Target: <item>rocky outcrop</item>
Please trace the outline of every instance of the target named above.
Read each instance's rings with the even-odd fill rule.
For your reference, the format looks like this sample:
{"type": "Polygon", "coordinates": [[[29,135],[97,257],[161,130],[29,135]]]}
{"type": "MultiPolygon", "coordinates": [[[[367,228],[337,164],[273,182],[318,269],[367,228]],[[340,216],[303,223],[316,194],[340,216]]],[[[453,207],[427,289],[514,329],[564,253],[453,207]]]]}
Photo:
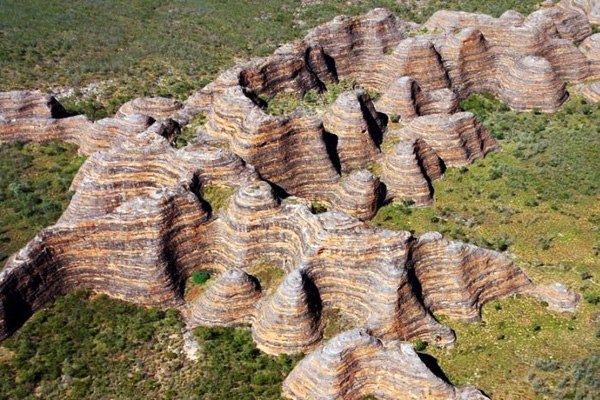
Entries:
{"type": "Polygon", "coordinates": [[[411,200],[418,206],[430,204],[433,200],[433,192],[432,181],[442,176],[444,167],[443,163],[430,146],[423,139],[410,139],[406,138],[396,145],[393,153],[388,154],[382,165],[382,179],[386,185],[389,197],[411,200]]]}
{"type": "MultiPolygon", "coordinates": [[[[363,326],[378,336],[389,339],[423,339],[441,345],[452,343],[455,338],[450,330],[436,322],[423,303],[436,310],[443,310],[435,300],[441,277],[419,272],[427,269],[427,261],[439,265],[446,261],[455,267],[456,280],[465,281],[473,280],[472,269],[483,268],[498,281],[494,286],[483,286],[463,294],[464,302],[473,304],[472,317],[485,301],[520,290],[530,281],[502,255],[481,249],[457,258],[453,246],[425,245],[407,233],[370,228],[363,223],[337,211],[313,215],[306,205],[280,203],[271,186],[256,179],[250,172],[227,208],[212,217],[199,197],[199,187],[210,178],[226,180],[210,174],[211,168],[202,169],[197,153],[176,152],[159,134],[148,132],[143,161],[137,166],[132,162],[130,172],[160,170],[161,174],[147,174],[138,185],[120,186],[118,179],[131,182],[118,174],[90,175],[92,180],[76,180],[77,194],[59,223],[45,231],[17,256],[10,259],[4,272],[5,291],[0,290],[0,298],[8,302],[15,290],[22,294],[22,301],[32,312],[44,303],[38,303],[41,292],[49,299],[61,293],[52,291],[85,288],[146,305],[184,307],[192,324],[234,325],[251,319],[255,339],[261,348],[271,353],[309,351],[321,340],[322,310],[335,309],[355,326],[363,326]],[[252,307],[259,294],[251,285],[251,278],[240,272],[225,272],[232,268],[241,269],[265,259],[289,274],[274,294],[252,307]],[[183,304],[183,283],[192,272],[199,269],[223,273],[194,304],[183,304]],[[156,164],[149,149],[162,147],[166,165],[156,164]],[[100,176],[112,176],[113,183],[94,181],[100,176]],[[217,314],[225,304],[231,305],[221,318],[217,314]],[[194,159],[186,173],[185,165],[188,158],[194,159]],[[50,281],[45,276],[50,269],[55,274],[50,281]],[[33,270],[40,279],[30,279],[33,270]],[[32,286],[31,291],[25,290],[21,285],[32,286]],[[94,195],[84,194],[95,187],[94,195]]],[[[231,181],[245,176],[227,164],[231,181]]],[[[7,323],[3,337],[19,326],[17,322],[7,323]]],[[[106,163],[94,164],[95,156],[88,163],[105,169],[106,163]]],[[[114,149],[116,154],[125,154],[124,149],[114,149]]]]}
{"type": "Polygon", "coordinates": [[[0,121],[4,121],[19,118],[42,118],[46,119],[53,118],[61,118],[66,117],[67,113],[60,103],[52,96],[47,94],[43,94],[39,92],[25,91],[13,91],[9,92],[4,92],[0,93],[0,121]]]}
{"type": "Polygon", "coordinates": [[[367,163],[375,158],[379,152],[379,145],[381,144],[385,127],[384,122],[375,109],[366,91],[357,91],[355,92],[345,92],[340,95],[323,117],[323,125],[328,134],[333,135],[331,139],[336,141],[336,151],[342,173],[346,173],[360,167],[364,167],[367,163]]]}
{"type": "Polygon", "coordinates": [[[384,199],[385,191],[377,177],[367,170],[356,170],[347,177],[342,180],[340,189],[334,199],[335,208],[363,221],[372,219],[376,214],[384,199]]]}
{"type": "Polygon", "coordinates": [[[487,129],[469,112],[461,112],[447,116],[436,115],[419,117],[413,120],[403,128],[399,135],[401,137],[421,139],[434,150],[437,156],[449,167],[458,167],[471,164],[475,160],[481,158],[491,151],[499,147],[487,129]]]}
{"type": "Polygon", "coordinates": [[[242,87],[227,88],[222,95],[216,99],[209,117],[206,131],[214,136],[229,140],[231,150],[256,168],[261,177],[274,183],[290,194],[301,197],[313,198],[326,197],[326,193],[332,190],[339,180],[339,176],[332,163],[323,137],[325,133],[321,121],[314,117],[301,112],[287,116],[277,117],[268,114],[243,93],[242,87]]]}
{"type": "Polygon", "coordinates": [[[351,78],[368,88],[380,88],[388,81],[389,75],[383,55],[392,51],[404,39],[408,38],[408,31],[415,25],[400,20],[392,13],[384,9],[375,9],[360,17],[352,17],[340,16],[325,24],[311,30],[303,40],[305,46],[319,46],[323,49],[327,60],[333,60],[330,64],[335,75],[339,78],[351,78]]]}
{"type": "Polygon", "coordinates": [[[291,399],[362,399],[366,396],[372,395],[379,399],[461,399],[465,400],[488,399],[482,393],[471,387],[456,388],[434,374],[421,360],[410,344],[396,341],[382,341],[370,335],[366,331],[355,329],[340,334],[333,338],[325,345],[310,354],[297,365],[283,383],[283,394],[291,399]]]}
{"type": "Polygon", "coordinates": [[[566,85],[559,80],[549,61],[545,58],[533,56],[528,56],[520,59],[515,62],[510,61],[505,64],[505,68],[509,71],[500,79],[503,86],[503,94],[512,108],[518,111],[525,111],[533,109],[548,112],[552,112],[568,98],[568,94],[566,91],[566,85]]]}
{"type": "Polygon", "coordinates": [[[547,285],[539,285],[532,289],[530,293],[533,296],[548,304],[548,309],[559,312],[575,312],[575,311],[580,299],[580,295],[568,289],[565,285],[558,283],[547,285]]]}
{"type": "Polygon", "coordinates": [[[596,73],[597,46],[588,24],[596,15],[595,3],[575,0],[547,6],[528,17],[509,11],[499,18],[466,13],[438,12],[423,26],[430,32],[424,37],[410,37],[417,25],[401,21],[390,12],[379,8],[361,17],[341,17],[310,31],[305,38],[283,46],[267,59],[255,59],[232,68],[182,103],[167,98],[141,98],[124,104],[115,117],[93,122],[82,116],[67,117],[53,97],[29,92],[0,93],[0,142],[62,140],[74,142],[88,158],[72,183],[73,199],[62,217],[9,259],[0,274],[0,341],[19,328],[31,314],[66,291],[83,288],[143,305],[179,308],[190,325],[232,326],[250,324],[257,346],[270,354],[311,352],[286,380],[283,390],[292,398],[360,398],[366,394],[382,398],[486,398],[473,388],[454,388],[425,368],[406,340],[421,339],[444,347],[455,341],[454,333],[435,319],[433,312],[468,322],[478,318],[483,303],[518,292],[546,300],[553,309],[572,310],[578,297],[563,287],[536,287],[506,255],[462,243],[447,241],[435,232],[421,236],[376,228],[365,223],[383,202],[409,199],[419,206],[432,202],[432,181],[441,177],[446,167],[465,166],[498,147],[488,132],[469,112],[459,112],[458,102],[474,92],[491,91],[516,110],[554,111],[567,99],[566,82],[580,84],[590,100],[600,98],[596,83],[582,83],[596,73]],[[279,93],[321,91],[340,79],[355,80],[356,85],[382,93],[375,105],[363,89],[344,93],[323,113],[300,109],[279,117],[266,112],[266,102],[279,93]],[[176,150],[172,144],[181,127],[201,112],[209,118],[198,134],[202,141],[176,150]],[[217,276],[195,300],[185,301],[184,282],[198,269],[217,276]],[[284,276],[281,283],[265,289],[248,271],[262,261],[279,268],[284,276]],[[356,329],[340,334],[319,349],[330,310],[356,329]],[[218,212],[202,197],[208,184],[236,189],[235,193],[218,212]],[[309,202],[320,201],[330,210],[316,215],[309,202]],[[397,118],[402,125],[387,132],[386,120],[397,118]]]}
{"type": "Polygon", "coordinates": [[[597,1],[593,0],[563,0],[558,3],[558,6],[563,8],[582,12],[587,18],[590,23],[596,25],[600,24],[600,5],[597,1]]]}
{"type": "Polygon", "coordinates": [[[181,102],[172,99],[160,97],[153,98],[137,98],[128,102],[127,102],[120,107],[116,115],[117,118],[121,118],[133,115],[144,115],[150,117],[155,120],[163,120],[174,117],[177,111],[179,111],[183,106],[181,102]]]}
{"type": "Polygon", "coordinates": [[[516,291],[528,290],[532,287],[531,282],[524,273],[508,260],[502,257],[494,251],[481,249],[469,244],[445,241],[439,233],[429,233],[421,236],[413,249],[414,271],[423,291],[423,300],[425,305],[434,312],[446,315],[459,320],[469,321],[478,320],[481,305],[493,298],[500,298],[516,291]]]}
{"type": "Polygon", "coordinates": [[[396,76],[410,76],[423,90],[428,91],[443,89],[449,87],[450,83],[444,67],[436,50],[433,43],[428,39],[424,37],[411,37],[401,41],[391,54],[387,62],[388,69],[396,74],[396,76]]]}
{"type": "Polygon", "coordinates": [[[589,79],[600,79],[600,34],[594,34],[585,39],[581,44],[579,48],[587,58],[589,65],[589,70],[590,72],[589,79]]]}
{"type": "Polygon", "coordinates": [[[400,131],[390,132],[388,135],[397,137],[399,142],[394,148],[392,152],[386,153],[382,163],[381,181],[386,184],[388,200],[395,199],[402,199],[411,200],[415,205],[420,206],[430,204],[433,199],[433,192],[432,181],[441,178],[447,166],[456,167],[468,165],[477,159],[484,157],[489,152],[499,147],[486,128],[474,118],[473,114],[466,112],[447,115],[440,114],[417,117],[408,122],[400,131]]]}
{"type": "MultiPolygon", "coordinates": [[[[83,116],[67,117],[63,107],[53,97],[36,93],[24,91],[3,93],[0,99],[0,143],[16,140],[24,142],[43,142],[51,140],[60,140],[78,144],[80,153],[89,155],[100,150],[108,149],[115,145],[126,141],[149,128],[154,121],[151,117],[139,114],[121,115],[116,118],[105,118],[93,123],[83,116]]],[[[163,124],[160,132],[165,136],[171,135],[172,131],[167,125],[163,124]]]]}
{"type": "Polygon", "coordinates": [[[517,110],[530,110],[555,111],[566,99],[565,81],[576,83],[581,82],[590,76],[586,58],[572,42],[579,42],[592,33],[589,23],[581,12],[568,8],[553,6],[538,11],[525,18],[514,13],[508,13],[497,19],[479,14],[443,11],[436,12],[425,24],[428,29],[446,32],[459,31],[459,34],[447,34],[439,36],[435,39],[443,64],[447,66],[452,86],[459,89],[459,97],[463,98],[472,92],[491,91],[507,102],[508,106],[517,110]],[[538,104],[540,96],[546,99],[546,103],[538,104]]]}
{"type": "Polygon", "coordinates": [[[189,305],[188,327],[195,327],[200,325],[209,326],[234,326],[249,322],[254,312],[254,308],[261,295],[260,285],[257,279],[237,268],[231,268],[222,273],[211,286],[189,305]]]}
{"type": "Polygon", "coordinates": [[[596,81],[589,84],[582,85],[579,89],[581,93],[587,101],[594,103],[600,102],[600,82],[596,81]]]}
{"type": "Polygon", "coordinates": [[[323,323],[320,317],[321,305],[318,290],[308,277],[299,270],[296,270],[287,275],[275,294],[265,299],[259,308],[252,326],[252,335],[257,347],[267,353],[274,354],[286,353],[291,354],[308,351],[318,344],[322,336],[323,323]]]}
{"type": "Polygon", "coordinates": [[[76,191],[69,206],[56,225],[44,230],[26,247],[8,260],[5,268],[0,274],[0,302],[11,304],[12,293],[18,292],[22,308],[9,310],[20,315],[6,317],[0,337],[4,337],[18,327],[28,315],[56,296],[73,289],[84,288],[140,304],[167,307],[183,307],[183,284],[193,268],[200,263],[198,249],[208,245],[207,231],[210,225],[211,213],[199,197],[200,185],[214,183],[229,184],[256,179],[253,171],[244,167],[239,158],[231,158],[220,149],[188,148],[184,151],[175,151],[160,134],[162,124],[156,123],[141,135],[107,151],[96,152],[83,165],[71,187],[76,191]]]}

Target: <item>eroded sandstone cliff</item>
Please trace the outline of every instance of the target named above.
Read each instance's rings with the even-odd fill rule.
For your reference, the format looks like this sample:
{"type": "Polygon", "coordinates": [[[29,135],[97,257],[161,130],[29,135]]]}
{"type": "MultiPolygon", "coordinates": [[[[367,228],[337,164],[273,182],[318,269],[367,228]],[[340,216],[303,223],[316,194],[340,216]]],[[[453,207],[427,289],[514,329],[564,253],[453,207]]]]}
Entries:
{"type": "Polygon", "coordinates": [[[374,228],[365,223],[385,201],[412,200],[418,207],[433,202],[432,180],[441,178],[446,167],[466,166],[499,147],[490,134],[471,113],[459,111],[458,101],[475,92],[490,91],[516,110],[556,111],[567,98],[566,83],[575,83],[589,99],[600,99],[597,83],[600,56],[597,35],[591,35],[590,21],[596,23],[598,11],[593,2],[563,1],[557,5],[547,5],[527,17],[511,11],[496,19],[485,15],[440,11],[420,28],[380,8],[360,17],[341,17],[310,31],[305,38],[281,47],[272,56],[236,66],[182,103],[163,98],[140,98],[124,104],[114,117],[92,122],[82,116],[69,116],[54,97],[32,92],[0,93],[0,142],[63,140],[76,143],[88,158],[71,185],[75,194],[63,216],[10,258],[0,274],[0,340],[17,330],[31,314],[66,291],[84,288],[143,305],[178,308],[190,326],[250,326],[258,348],[271,354],[303,352],[309,354],[284,382],[284,393],[292,398],[357,398],[372,394],[379,398],[486,398],[474,388],[455,388],[430,373],[406,341],[420,338],[443,347],[454,342],[454,333],[435,319],[434,313],[466,321],[476,320],[484,303],[516,292],[540,297],[556,310],[572,310],[578,296],[561,286],[536,286],[510,259],[498,252],[447,240],[437,233],[421,235],[374,228]],[[327,82],[353,79],[358,87],[342,94],[320,114],[301,108],[282,116],[269,115],[265,104],[277,94],[327,90],[327,82]],[[199,141],[178,150],[172,146],[181,128],[201,112],[209,119],[198,131],[199,141]],[[183,287],[192,272],[206,270],[216,277],[198,298],[186,300],[183,287]],[[209,185],[236,189],[224,208],[214,211],[203,195],[209,185]],[[353,328],[322,344],[327,317],[334,309],[353,328]],[[252,265],[266,262],[280,269],[284,277],[274,288],[252,275],[252,265]],[[330,210],[316,215],[309,202],[320,201],[330,210]],[[375,102],[362,87],[382,94],[375,102]],[[426,34],[414,38],[417,29],[426,34]],[[392,119],[401,122],[390,128],[392,119]]]}

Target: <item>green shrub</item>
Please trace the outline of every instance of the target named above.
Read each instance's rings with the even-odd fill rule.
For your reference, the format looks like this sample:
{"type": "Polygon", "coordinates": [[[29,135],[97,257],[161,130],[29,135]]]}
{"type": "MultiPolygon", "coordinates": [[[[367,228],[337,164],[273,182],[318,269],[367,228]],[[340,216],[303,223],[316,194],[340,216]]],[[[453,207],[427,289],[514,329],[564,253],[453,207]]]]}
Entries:
{"type": "Polygon", "coordinates": [[[424,351],[428,346],[428,342],[418,338],[413,342],[413,346],[415,350],[415,351],[420,352],[424,351]]]}
{"type": "Polygon", "coordinates": [[[596,305],[600,303],[600,295],[599,293],[586,291],[583,296],[584,298],[589,304],[596,305]]]}
{"type": "Polygon", "coordinates": [[[55,141],[40,144],[12,142],[0,145],[0,262],[4,261],[8,256],[23,246],[44,227],[54,224],[68,204],[72,194],[69,190],[70,183],[85,158],[77,155],[77,147],[71,144],[55,141]]]}
{"type": "Polygon", "coordinates": [[[196,271],[192,276],[192,282],[197,285],[201,285],[208,281],[210,278],[210,274],[206,271],[196,271]]]}

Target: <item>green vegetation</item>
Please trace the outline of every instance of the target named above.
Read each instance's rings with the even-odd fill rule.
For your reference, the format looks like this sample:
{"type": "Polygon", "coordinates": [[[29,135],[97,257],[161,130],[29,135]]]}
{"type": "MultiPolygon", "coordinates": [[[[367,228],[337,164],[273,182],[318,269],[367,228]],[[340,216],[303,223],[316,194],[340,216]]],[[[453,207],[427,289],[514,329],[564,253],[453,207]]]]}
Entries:
{"type": "Polygon", "coordinates": [[[156,390],[160,379],[156,374],[159,365],[171,374],[177,371],[180,361],[169,356],[169,352],[178,347],[169,336],[178,333],[182,326],[175,311],[164,312],[156,309],[146,309],[100,296],[92,298],[84,292],[75,292],[57,300],[55,304],[37,314],[10,339],[3,343],[4,361],[0,366],[0,398],[35,398],[34,393],[44,398],[61,398],[68,399],[120,397],[139,398],[156,390]]]}
{"type": "Polygon", "coordinates": [[[528,377],[536,393],[550,398],[573,399],[594,399],[600,392],[600,352],[596,354],[570,365],[564,365],[552,359],[541,359],[536,361],[534,365],[536,369],[530,373],[528,377]]]}
{"type": "MultiPolygon", "coordinates": [[[[198,379],[193,392],[197,398],[208,399],[245,399],[249,400],[258,399],[279,399],[282,381],[301,358],[301,355],[272,357],[260,352],[254,345],[249,331],[242,329],[212,328],[197,328],[195,332],[203,351],[202,364],[202,379],[198,379]]],[[[177,398],[182,398],[181,393],[177,393],[177,398]]]]}
{"type": "MultiPolygon", "coordinates": [[[[454,348],[446,350],[428,346],[426,351],[437,359],[440,366],[454,384],[472,384],[481,388],[495,399],[530,398],[578,398],[585,399],[594,397],[571,397],[558,395],[558,388],[561,384],[563,393],[585,389],[584,381],[596,380],[594,384],[598,385],[598,375],[592,368],[574,374],[574,367],[581,364],[589,365],[593,362],[597,371],[600,352],[599,338],[594,335],[593,318],[598,308],[585,303],[581,304],[575,315],[554,313],[547,310],[544,304],[532,299],[517,296],[489,303],[483,309],[482,322],[466,324],[440,317],[441,321],[456,331],[457,342],[454,348]],[[553,364],[561,366],[559,370],[546,373],[538,370],[539,360],[550,360],[553,364]],[[556,395],[548,397],[539,397],[551,393],[556,395]]],[[[590,382],[588,388],[594,387],[590,382]]]]}
{"type": "MultiPolygon", "coordinates": [[[[468,169],[448,169],[445,179],[435,182],[436,202],[431,208],[415,209],[408,203],[383,207],[373,224],[420,233],[438,229],[449,237],[512,253],[536,282],[562,281],[583,294],[582,304],[574,316],[549,313],[542,303],[518,296],[486,305],[481,324],[463,324],[440,318],[458,332],[457,347],[445,351],[428,346],[425,350],[435,356],[453,383],[477,385],[496,398],[592,398],[598,391],[598,360],[600,329],[598,325],[600,241],[599,166],[600,109],[575,97],[557,114],[515,114],[487,94],[467,98],[462,106],[480,117],[504,147],[468,169]]],[[[539,0],[516,1],[440,0],[369,0],[357,2],[338,0],[302,5],[295,0],[253,2],[204,0],[70,2],[51,0],[4,0],[0,6],[0,90],[69,87],[80,88],[61,100],[70,113],[82,113],[94,120],[113,114],[123,102],[138,96],[165,96],[183,99],[242,58],[268,55],[279,45],[301,36],[309,29],[339,14],[357,15],[377,6],[388,7],[403,19],[422,22],[440,8],[488,13],[497,16],[511,8],[526,14],[536,9],[539,0]]],[[[35,315],[14,337],[0,345],[0,398],[125,398],[278,399],[280,383],[299,357],[270,358],[257,352],[247,330],[198,329],[201,359],[191,363],[181,353],[181,322],[175,312],[141,308],[79,292],[58,299],[55,304],[35,315]]],[[[55,222],[71,197],[67,189],[82,160],[72,145],[53,143],[39,145],[10,143],[0,146],[0,264],[44,227],[55,222]]],[[[271,291],[284,278],[281,268],[272,264],[259,263],[249,269],[271,291]]],[[[202,195],[216,212],[232,194],[232,189],[204,186],[202,195]]],[[[301,100],[309,105],[330,104],[337,96],[332,89],[323,97],[311,92],[301,100]]],[[[328,337],[347,327],[334,311],[326,311],[328,337]]],[[[269,105],[276,114],[295,109],[294,100],[274,98],[269,105]]],[[[190,123],[177,143],[180,148],[193,140],[195,134],[190,123]]],[[[381,167],[374,163],[371,167],[376,173],[381,167]]]]}
{"type": "Polygon", "coordinates": [[[179,148],[185,147],[187,144],[194,143],[196,139],[196,132],[197,128],[203,126],[207,121],[207,116],[203,113],[201,113],[195,117],[186,125],[181,129],[181,134],[176,137],[176,147],[179,148]]]}
{"type": "Polygon", "coordinates": [[[427,348],[438,359],[441,366],[453,383],[462,384],[470,383],[482,388],[496,399],[556,395],[574,390],[580,375],[565,378],[587,359],[593,360],[600,353],[600,340],[596,338],[599,288],[597,278],[600,274],[597,246],[600,241],[600,158],[600,106],[587,104],[582,98],[572,98],[559,112],[552,114],[510,112],[504,104],[489,95],[474,95],[462,103],[462,107],[476,114],[498,140],[504,150],[492,153],[469,168],[447,169],[445,179],[434,182],[435,202],[432,207],[416,209],[407,204],[388,205],[380,210],[372,223],[389,228],[411,230],[418,234],[434,230],[443,232],[447,237],[514,254],[515,260],[536,282],[545,283],[560,281],[583,294],[582,303],[574,317],[549,312],[538,302],[524,298],[512,298],[484,306],[482,324],[462,324],[443,319],[458,333],[456,348],[447,351],[427,348]],[[540,357],[554,360],[562,365],[559,372],[534,379],[526,379],[533,364],[540,357]],[[565,392],[558,392],[555,386],[566,379],[565,392]]]}
{"type": "Polygon", "coordinates": [[[210,278],[210,274],[206,271],[196,271],[192,276],[192,282],[197,285],[202,285],[207,282],[210,278]]]}
{"type": "Polygon", "coordinates": [[[247,272],[259,280],[262,290],[268,293],[273,292],[279,285],[282,281],[285,275],[284,271],[274,263],[265,260],[252,264],[247,268],[247,272]]]}
{"type": "Polygon", "coordinates": [[[217,211],[227,204],[228,201],[235,191],[235,188],[226,187],[215,185],[206,185],[202,187],[202,197],[206,202],[210,204],[213,213],[217,211]]]}
{"type": "MultiPolygon", "coordinates": [[[[267,112],[276,116],[288,114],[299,108],[319,114],[325,112],[330,105],[333,104],[341,93],[352,90],[361,88],[354,80],[341,80],[337,83],[327,83],[324,91],[320,93],[315,89],[309,91],[301,98],[295,93],[286,93],[282,92],[278,93],[272,98],[262,98],[267,104],[267,112]]],[[[377,99],[378,93],[368,89],[367,92],[373,101],[377,99]]]]}
{"type": "Polygon", "coordinates": [[[327,307],[323,309],[322,318],[325,324],[323,331],[323,337],[325,341],[344,331],[355,327],[351,322],[344,317],[342,312],[339,309],[327,307]]]}
{"type": "Polygon", "coordinates": [[[94,120],[114,113],[120,105],[131,98],[143,96],[168,96],[183,99],[215,78],[217,74],[243,58],[268,55],[279,45],[304,35],[307,30],[340,14],[356,15],[377,7],[387,7],[404,19],[422,22],[440,8],[491,13],[498,16],[509,7],[528,14],[537,7],[538,0],[490,2],[472,0],[430,1],[413,0],[400,2],[392,0],[373,0],[354,2],[338,0],[303,6],[297,0],[263,1],[258,8],[253,1],[186,0],[176,1],[144,0],[66,3],[56,0],[5,0],[0,7],[0,69],[3,78],[0,84],[0,91],[26,88],[48,90],[59,87],[79,87],[65,101],[68,111],[84,113],[94,120]],[[91,92],[84,88],[94,83],[91,92]]]}
{"type": "Polygon", "coordinates": [[[248,330],[199,328],[194,332],[201,345],[201,353],[198,361],[187,360],[181,352],[183,324],[175,310],[163,311],[153,308],[147,309],[110,299],[103,295],[92,297],[84,292],[75,292],[59,299],[51,306],[35,315],[31,320],[0,348],[0,398],[12,399],[56,398],[65,399],[96,399],[117,398],[140,399],[154,398],[175,399],[184,398],[207,399],[278,399],[282,380],[300,358],[296,356],[271,357],[261,353],[255,348],[248,330]]]}
{"type": "Polygon", "coordinates": [[[318,214],[323,213],[328,211],[328,205],[320,201],[315,200],[311,202],[311,206],[310,208],[312,213],[314,214],[318,214]]]}
{"type": "Polygon", "coordinates": [[[77,146],[60,142],[51,142],[43,144],[26,144],[14,142],[0,145],[0,265],[3,265],[8,256],[19,249],[45,227],[54,224],[67,206],[71,196],[68,190],[74,176],[85,158],[77,156],[77,146]]]}

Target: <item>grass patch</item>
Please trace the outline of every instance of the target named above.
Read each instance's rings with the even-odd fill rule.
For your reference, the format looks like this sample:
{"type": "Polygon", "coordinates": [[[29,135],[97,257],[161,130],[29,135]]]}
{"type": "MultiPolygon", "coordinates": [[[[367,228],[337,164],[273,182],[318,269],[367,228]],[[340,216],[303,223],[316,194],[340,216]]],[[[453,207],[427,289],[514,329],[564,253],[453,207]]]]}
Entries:
{"type": "Polygon", "coordinates": [[[249,330],[242,329],[208,328],[199,327],[195,331],[204,355],[202,362],[205,368],[202,374],[202,378],[197,381],[194,393],[197,398],[224,399],[279,399],[283,380],[301,358],[301,355],[272,357],[260,352],[254,345],[249,330]]]}
{"type": "Polygon", "coordinates": [[[196,143],[196,132],[197,128],[203,126],[207,122],[207,118],[205,114],[201,113],[195,117],[187,124],[181,129],[181,133],[176,139],[176,147],[179,148],[185,147],[186,145],[196,143]]]}
{"type": "Polygon", "coordinates": [[[281,283],[285,275],[284,271],[274,263],[266,261],[262,261],[251,265],[246,270],[247,273],[255,277],[259,280],[262,290],[267,293],[273,293],[281,283]]]}
{"type": "Polygon", "coordinates": [[[344,318],[342,312],[338,309],[329,307],[324,309],[321,317],[325,323],[323,333],[323,337],[325,341],[344,331],[350,329],[354,327],[352,323],[344,318]]]}
{"type": "MultiPolygon", "coordinates": [[[[362,88],[353,80],[341,80],[337,83],[326,83],[326,87],[324,91],[320,92],[315,89],[310,90],[304,94],[301,98],[295,93],[291,93],[279,92],[270,98],[266,97],[261,98],[267,105],[267,112],[272,115],[280,116],[289,114],[299,108],[320,115],[326,112],[329,106],[333,104],[341,93],[362,88]]],[[[372,100],[377,99],[379,95],[375,91],[366,90],[372,100]]]]}
{"type": "Polygon", "coordinates": [[[97,399],[119,397],[136,398],[153,397],[161,379],[156,375],[160,367],[172,375],[179,369],[179,361],[168,355],[174,350],[178,352],[179,342],[169,336],[179,333],[182,325],[176,312],[142,308],[102,296],[91,297],[86,292],[75,292],[59,299],[52,305],[38,313],[13,336],[2,344],[2,348],[11,353],[11,360],[0,364],[0,397],[30,399],[39,397],[71,399],[92,398],[97,399]]]}
{"type": "Polygon", "coordinates": [[[565,365],[551,359],[538,359],[534,365],[535,368],[529,373],[528,378],[536,394],[551,398],[574,399],[592,399],[600,392],[600,353],[597,353],[574,363],[565,365]]]}
{"type": "MultiPolygon", "coordinates": [[[[477,115],[502,145],[503,151],[495,152],[467,168],[447,170],[445,178],[434,182],[435,202],[430,208],[407,208],[404,204],[384,206],[371,223],[385,228],[410,230],[418,234],[433,230],[440,231],[450,238],[501,251],[510,251],[517,262],[537,283],[563,282],[583,295],[582,303],[574,317],[552,313],[531,299],[510,299],[484,307],[483,324],[461,324],[445,320],[457,333],[458,340],[455,348],[448,351],[432,351],[453,383],[477,385],[496,398],[531,398],[542,395],[542,384],[526,377],[537,358],[559,360],[565,371],[600,351],[600,341],[594,336],[599,325],[593,321],[598,312],[595,295],[599,290],[595,277],[600,275],[597,245],[600,241],[600,158],[600,130],[600,106],[587,104],[583,99],[574,96],[559,112],[552,114],[518,113],[510,111],[500,102],[488,95],[475,95],[463,102],[461,106],[477,115]]],[[[553,377],[544,377],[544,385],[557,383],[553,377]]]]}
{"type": "Polygon", "coordinates": [[[215,185],[206,185],[202,187],[202,198],[210,204],[213,213],[216,212],[227,204],[228,201],[235,191],[235,188],[226,187],[215,185]]]}
{"type": "Polygon", "coordinates": [[[198,271],[193,274],[192,275],[191,279],[194,284],[198,285],[202,285],[207,282],[210,278],[210,274],[208,272],[204,271],[198,271]]]}
{"type": "Polygon", "coordinates": [[[32,399],[36,398],[87,399],[123,398],[134,399],[160,398],[167,399],[193,398],[202,399],[280,399],[280,383],[299,360],[299,356],[270,357],[259,352],[253,344],[250,332],[242,329],[198,328],[195,333],[200,345],[200,359],[195,362],[186,360],[182,353],[182,323],[176,311],[140,307],[110,299],[103,295],[95,296],[79,291],[60,298],[52,305],[38,313],[11,338],[0,346],[0,398],[32,399]]]}
{"type": "Polygon", "coordinates": [[[85,158],[77,155],[77,146],[56,141],[42,144],[26,144],[15,142],[0,145],[0,265],[4,264],[7,258],[22,247],[45,227],[54,224],[67,206],[72,194],[68,191],[72,180],[85,158]]]}
{"type": "MultiPolygon", "coordinates": [[[[594,307],[583,303],[575,315],[548,312],[541,302],[529,298],[513,297],[507,299],[494,301],[484,306],[481,323],[465,324],[440,317],[441,321],[456,330],[457,342],[454,348],[446,350],[428,346],[426,352],[435,357],[443,370],[455,385],[473,384],[482,389],[494,399],[535,398],[539,395],[560,392],[555,390],[562,380],[566,381],[563,394],[577,388],[585,375],[574,371],[571,367],[596,359],[600,354],[599,339],[592,333],[594,307]],[[540,360],[546,360],[545,368],[549,371],[540,371],[540,360]],[[555,366],[560,366],[559,370],[554,370],[555,366]],[[535,383],[536,379],[544,381],[535,383]]],[[[587,398],[555,395],[549,398],[587,398]]]]}

